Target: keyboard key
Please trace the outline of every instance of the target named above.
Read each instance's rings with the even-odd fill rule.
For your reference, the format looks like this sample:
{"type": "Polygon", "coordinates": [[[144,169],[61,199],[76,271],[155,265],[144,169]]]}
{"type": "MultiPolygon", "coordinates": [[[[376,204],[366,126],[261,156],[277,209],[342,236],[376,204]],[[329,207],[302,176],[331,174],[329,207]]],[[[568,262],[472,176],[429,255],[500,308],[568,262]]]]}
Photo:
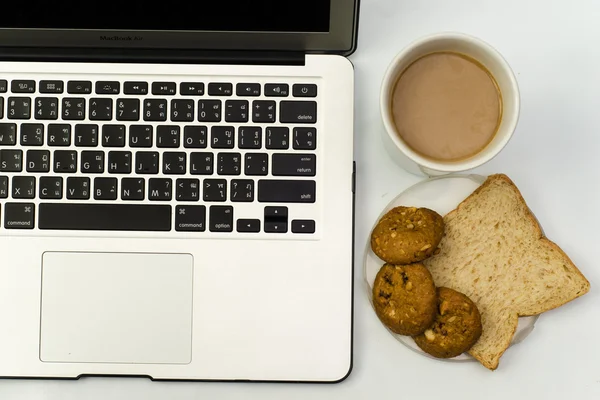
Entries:
{"type": "Polygon", "coordinates": [[[289,149],[289,128],[285,127],[270,127],[266,129],[266,149],[289,149]]]}
{"type": "Polygon", "coordinates": [[[89,81],[68,81],[67,86],[67,92],[70,94],[90,94],[92,90],[92,83],[89,81]]]}
{"type": "Polygon", "coordinates": [[[225,104],[225,122],[236,122],[241,123],[248,122],[249,118],[248,113],[249,102],[245,100],[227,100],[225,104]]]}
{"type": "Polygon", "coordinates": [[[112,174],[127,174],[131,173],[131,163],[132,153],[128,151],[110,151],[108,154],[108,172],[112,174]]]}
{"type": "Polygon", "coordinates": [[[36,188],[36,178],[32,176],[14,176],[12,179],[12,198],[17,199],[31,199],[35,198],[36,188]]]}
{"type": "Polygon", "coordinates": [[[209,83],[208,88],[208,94],[211,96],[231,96],[233,92],[233,85],[230,83],[209,83]]]}
{"type": "Polygon", "coordinates": [[[8,177],[6,176],[0,176],[0,198],[7,198],[8,196],[8,177]]]}
{"type": "Polygon", "coordinates": [[[265,96],[270,97],[287,97],[289,94],[289,85],[287,84],[265,84],[265,96]]]}
{"type": "Polygon", "coordinates": [[[36,82],[33,80],[13,80],[11,83],[11,89],[12,93],[34,93],[36,90],[36,82]]]}
{"type": "Polygon", "coordinates": [[[0,152],[0,171],[7,172],[22,172],[22,158],[23,157],[22,150],[10,150],[2,149],[0,152]]]}
{"type": "Polygon", "coordinates": [[[102,147],[125,147],[125,125],[102,125],[102,147]]]}
{"type": "Polygon", "coordinates": [[[294,128],[293,133],[293,148],[296,150],[316,150],[316,128],[294,128]]]}
{"type": "Polygon", "coordinates": [[[233,202],[254,202],[254,180],[246,180],[242,179],[238,180],[233,179],[235,180],[231,180],[230,186],[231,200],[233,202]]]}
{"type": "Polygon", "coordinates": [[[51,98],[53,97],[43,98],[39,97],[35,99],[35,119],[40,120],[54,120],[58,119],[58,98],[51,98]]]}
{"type": "Polygon", "coordinates": [[[220,100],[198,100],[198,122],[221,122],[221,106],[222,104],[220,100]]]}
{"type": "Polygon", "coordinates": [[[56,150],[53,155],[54,163],[53,171],[57,173],[75,173],[77,170],[77,152],[69,150],[56,150]]]}
{"type": "Polygon", "coordinates": [[[316,155],[312,154],[272,154],[272,176],[316,176],[316,155]]]}
{"type": "Polygon", "coordinates": [[[184,82],[180,84],[180,94],[183,95],[200,96],[204,95],[205,86],[204,83],[198,82],[184,82]]]}
{"type": "Polygon", "coordinates": [[[203,200],[213,202],[223,202],[227,200],[227,181],[224,179],[204,179],[203,196],[203,200]]]}
{"type": "Polygon", "coordinates": [[[0,97],[0,119],[4,118],[4,98],[0,97]]]}
{"type": "Polygon", "coordinates": [[[190,173],[193,175],[212,175],[213,173],[214,157],[213,153],[205,152],[195,152],[190,154],[190,173]]]}
{"type": "Polygon", "coordinates": [[[133,99],[117,99],[116,106],[116,119],[119,121],[139,121],[140,117],[140,99],[133,99]]]}
{"type": "Polygon", "coordinates": [[[217,171],[218,175],[241,175],[241,153],[219,153],[217,156],[217,171]]]}
{"type": "Polygon", "coordinates": [[[175,212],[175,230],[182,232],[204,232],[206,229],[206,206],[188,205],[177,205],[175,212]]]}
{"type": "Polygon", "coordinates": [[[124,85],[124,94],[129,95],[144,95],[148,94],[148,83],[146,82],[125,82],[124,85]]]}
{"type": "Polygon", "coordinates": [[[186,153],[182,152],[164,152],[163,155],[163,161],[162,168],[163,174],[169,175],[174,174],[186,174],[186,162],[187,160],[186,153]]]}
{"type": "Polygon", "coordinates": [[[88,200],[90,197],[90,179],[86,177],[68,177],[67,180],[67,187],[66,198],[72,200],[88,200]]]}
{"type": "Polygon", "coordinates": [[[41,173],[45,173],[50,171],[50,152],[47,150],[28,150],[26,154],[26,168],[27,172],[41,173]]]}
{"type": "Polygon", "coordinates": [[[270,219],[280,219],[287,220],[288,214],[288,207],[274,206],[268,206],[264,208],[264,216],[265,220],[270,219]]]}
{"type": "Polygon", "coordinates": [[[4,229],[33,229],[35,225],[35,205],[32,203],[6,203],[4,211],[4,229]]]}
{"type": "Polygon", "coordinates": [[[207,148],[207,126],[185,126],[184,131],[184,148],[207,148]]]}
{"type": "Polygon", "coordinates": [[[0,80],[0,93],[5,93],[7,92],[8,84],[7,80],[0,80]]]}
{"type": "Polygon", "coordinates": [[[192,100],[177,99],[171,101],[171,121],[176,122],[190,122],[194,121],[194,101],[192,100]]]}
{"type": "Polygon", "coordinates": [[[293,96],[296,97],[316,97],[317,95],[317,85],[313,84],[294,84],[292,90],[293,96]]]}
{"type": "Polygon", "coordinates": [[[147,121],[158,121],[158,122],[167,120],[167,100],[163,99],[146,99],[144,102],[144,120],[147,121]]]}
{"type": "Polygon", "coordinates": [[[118,193],[117,188],[118,182],[116,178],[94,178],[94,200],[116,200],[118,193]]]}
{"type": "Polygon", "coordinates": [[[90,173],[94,174],[103,173],[105,168],[104,165],[104,151],[81,151],[81,172],[86,173],[90,173]]]}
{"type": "Polygon", "coordinates": [[[317,122],[317,103],[313,101],[280,101],[280,116],[279,118],[281,123],[313,124],[317,122]]]}
{"type": "Polygon", "coordinates": [[[121,178],[121,199],[124,200],[142,201],[145,197],[145,180],[138,178],[121,178]]]}
{"type": "Polygon", "coordinates": [[[264,214],[264,221],[265,219],[264,228],[265,232],[270,233],[287,233],[288,229],[288,207],[265,207],[264,214]]]}
{"type": "Polygon", "coordinates": [[[76,124],[75,127],[74,142],[75,146],[80,147],[98,147],[98,132],[99,130],[98,125],[92,124],[76,124]]]}
{"type": "Polygon", "coordinates": [[[252,104],[252,117],[253,122],[258,123],[270,123],[275,122],[276,108],[276,104],[274,101],[264,100],[255,100],[252,104]]]}
{"type": "Polygon", "coordinates": [[[258,83],[238,83],[236,86],[236,95],[239,96],[260,96],[261,92],[261,85],[258,83]]]}
{"type": "Polygon", "coordinates": [[[43,176],[45,177],[40,177],[39,190],[39,195],[40,199],[62,199],[63,193],[62,195],[63,179],[64,178],[55,176],[51,177],[43,176]]]}
{"type": "Polygon", "coordinates": [[[173,126],[163,125],[157,127],[157,138],[156,143],[157,147],[162,148],[178,148],[180,145],[180,126],[173,126]]]}
{"type": "Polygon", "coordinates": [[[136,153],[136,174],[158,174],[159,170],[159,165],[158,167],[159,159],[159,152],[144,152],[140,151],[136,153]]]}
{"type": "Polygon", "coordinates": [[[43,145],[44,141],[44,124],[29,124],[23,123],[21,125],[20,144],[23,146],[39,146],[43,145]]]}
{"type": "Polygon", "coordinates": [[[119,94],[120,92],[120,82],[116,81],[97,81],[95,84],[95,90],[96,94],[119,94]]]}
{"type": "Polygon", "coordinates": [[[209,230],[212,232],[233,232],[233,207],[229,206],[211,206],[210,209],[209,230]]]}
{"type": "Polygon", "coordinates": [[[13,123],[0,123],[0,146],[11,146],[16,144],[16,132],[17,126],[13,123]]]}
{"type": "Polygon", "coordinates": [[[39,229],[69,230],[95,230],[118,231],[171,231],[171,206],[167,205],[93,204],[43,203],[39,207],[39,229]]]}
{"type": "Polygon", "coordinates": [[[291,227],[292,233],[305,234],[310,234],[315,233],[315,221],[313,220],[293,220],[291,224],[291,227]]]}
{"type": "Polygon", "coordinates": [[[244,233],[256,233],[260,232],[261,226],[261,221],[258,219],[238,219],[237,222],[237,232],[244,233]]]}
{"type": "Polygon", "coordinates": [[[279,203],[314,203],[316,199],[316,182],[311,180],[259,180],[258,185],[258,202],[279,203]]]}
{"type": "Polygon", "coordinates": [[[260,149],[262,146],[262,127],[252,127],[244,126],[238,128],[238,147],[241,149],[260,149]]]}
{"type": "Polygon", "coordinates": [[[129,146],[136,148],[147,148],[152,147],[153,143],[153,127],[144,125],[131,125],[129,128],[129,146]]]}
{"type": "Polygon", "coordinates": [[[53,94],[59,94],[63,93],[64,89],[64,83],[63,81],[53,80],[41,80],[39,86],[39,92],[44,94],[48,93],[53,94]]]}
{"type": "Polygon", "coordinates": [[[85,110],[86,108],[85,99],[81,98],[63,98],[62,105],[62,118],[65,120],[85,120],[85,110]]]}
{"type": "Polygon", "coordinates": [[[112,99],[108,98],[91,98],[89,104],[89,120],[95,120],[108,121],[112,120],[112,99]]]}
{"type": "Polygon", "coordinates": [[[230,149],[234,148],[234,143],[235,141],[234,136],[235,128],[232,126],[213,126],[211,130],[211,147],[215,149],[230,149]]]}
{"type": "Polygon", "coordinates": [[[71,145],[71,126],[67,124],[48,124],[48,146],[63,146],[67,147],[71,145]]]}
{"type": "Polygon", "coordinates": [[[152,85],[152,94],[157,95],[175,95],[176,93],[176,84],[173,82],[153,82],[152,85]]]}
{"type": "Polygon", "coordinates": [[[170,201],[172,198],[172,180],[169,178],[150,178],[149,181],[149,188],[148,199],[152,201],[170,201]]]}
{"type": "Polygon", "coordinates": [[[268,154],[264,153],[246,153],[245,158],[245,175],[250,176],[266,176],[268,173],[268,154]]]}
{"type": "Polygon", "coordinates": [[[30,119],[31,115],[31,98],[27,97],[9,97],[8,102],[7,117],[10,119],[30,119]]]}
{"type": "Polygon", "coordinates": [[[177,179],[176,184],[176,201],[199,201],[200,197],[200,181],[197,179],[177,179]]]}

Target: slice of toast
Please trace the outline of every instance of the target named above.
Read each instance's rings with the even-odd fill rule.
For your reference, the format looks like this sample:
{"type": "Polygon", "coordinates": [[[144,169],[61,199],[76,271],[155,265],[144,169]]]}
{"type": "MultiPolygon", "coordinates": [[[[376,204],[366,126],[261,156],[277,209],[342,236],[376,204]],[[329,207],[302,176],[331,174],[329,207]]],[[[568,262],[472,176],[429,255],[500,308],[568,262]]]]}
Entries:
{"type": "Polygon", "coordinates": [[[545,238],[539,225],[514,183],[505,175],[491,175],[486,182],[444,218],[446,225],[445,235],[440,244],[440,253],[424,262],[431,272],[437,286],[449,287],[467,295],[476,303],[482,316],[483,330],[482,336],[469,353],[491,371],[497,368],[501,357],[510,344],[517,327],[518,317],[536,315],[560,306],[589,292],[590,284],[569,258],[556,244],[545,238]]]}

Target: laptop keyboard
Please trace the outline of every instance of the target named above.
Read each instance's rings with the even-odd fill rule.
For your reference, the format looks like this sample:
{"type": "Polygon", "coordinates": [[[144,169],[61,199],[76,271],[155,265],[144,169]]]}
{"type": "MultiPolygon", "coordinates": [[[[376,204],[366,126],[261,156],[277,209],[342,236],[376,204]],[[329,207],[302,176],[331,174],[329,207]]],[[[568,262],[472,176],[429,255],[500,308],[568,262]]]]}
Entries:
{"type": "Polygon", "coordinates": [[[315,211],[304,211],[316,202],[317,174],[317,110],[318,86],[314,83],[286,83],[215,81],[188,82],[140,80],[112,80],[0,79],[0,195],[2,228],[6,230],[46,230],[185,232],[228,232],[303,235],[316,233],[315,211]],[[243,207],[254,202],[261,207],[243,207]]]}

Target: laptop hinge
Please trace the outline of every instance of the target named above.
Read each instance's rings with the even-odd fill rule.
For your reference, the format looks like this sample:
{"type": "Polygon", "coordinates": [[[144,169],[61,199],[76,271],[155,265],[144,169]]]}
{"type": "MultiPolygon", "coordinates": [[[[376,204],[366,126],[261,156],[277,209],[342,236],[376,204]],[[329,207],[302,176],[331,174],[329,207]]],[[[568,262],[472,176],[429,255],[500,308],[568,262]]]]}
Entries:
{"type": "Polygon", "coordinates": [[[248,65],[305,65],[305,54],[301,52],[271,51],[235,51],[213,50],[164,49],[90,48],[62,48],[40,47],[0,47],[0,61],[70,62],[149,63],[172,64],[225,64],[248,65]]]}

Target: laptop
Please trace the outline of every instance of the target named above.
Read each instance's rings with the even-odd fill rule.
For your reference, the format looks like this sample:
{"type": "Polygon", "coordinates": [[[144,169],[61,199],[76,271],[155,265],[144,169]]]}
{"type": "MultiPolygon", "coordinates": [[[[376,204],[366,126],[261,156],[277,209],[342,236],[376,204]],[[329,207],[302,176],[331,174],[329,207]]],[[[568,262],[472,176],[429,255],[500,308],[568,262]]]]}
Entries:
{"type": "Polygon", "coordinates": [[[16,2],[0,21],[0,367],[0,378],[78,378],[84,376],[141,376],[156,380],[339,382],[349,375],[352,366],[354,173],[353,152],[353,68],[347,57],[356,47],[358,0],[340,0],[191,2],[172,0],[158,7],[144,1],[125,0],[118,2],[16,2]]]}

